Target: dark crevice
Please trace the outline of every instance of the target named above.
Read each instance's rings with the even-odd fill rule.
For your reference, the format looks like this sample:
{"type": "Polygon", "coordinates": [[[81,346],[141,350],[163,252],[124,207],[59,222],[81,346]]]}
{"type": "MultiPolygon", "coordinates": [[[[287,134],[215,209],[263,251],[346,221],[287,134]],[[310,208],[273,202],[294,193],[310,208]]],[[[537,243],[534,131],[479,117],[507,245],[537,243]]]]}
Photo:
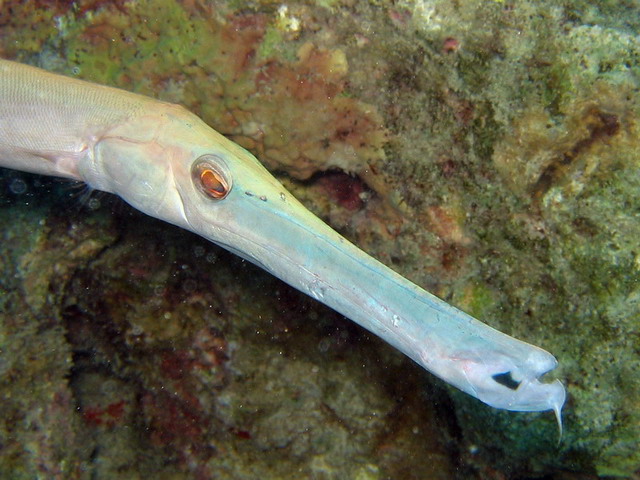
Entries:
{"type": "Polygon", "coordinates": [[[589,136],[578,141],[570,148],[555,158],[542,172],[532,189],[532,195],[535,200],[540,200],[565,174],[570,166],[574,164],[576,160],[579,156],[587,151],[597,142],[605,142],[610,138],[616,135],[620,130],[620,121],[617,115],[607,113],[597,109],[591,109],[585,115],[584,121],[587,125],[589,136]]]}

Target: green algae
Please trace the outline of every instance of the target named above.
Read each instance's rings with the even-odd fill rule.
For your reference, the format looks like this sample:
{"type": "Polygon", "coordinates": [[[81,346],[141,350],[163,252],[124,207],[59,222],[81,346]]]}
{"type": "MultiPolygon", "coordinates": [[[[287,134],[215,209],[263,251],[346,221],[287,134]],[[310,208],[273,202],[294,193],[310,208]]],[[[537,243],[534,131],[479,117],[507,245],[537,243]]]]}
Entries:
{"type": "Polygon", "coordinates": [[[65,377],[71,365],[71,353],[60,326],[57,312],[51,311],[51,304],[47,303],[38,308],[26,301],[29,286],[20,281],[23,270],[22,259],[38,248],[48,229],[45,223],[49,209],[23,205],[0,209],[0,219],[7,228],[3,229],[2,247],[1,251],[3,279],[1,293],[5,306],[0,312],[0,322],[3,340],[0,350],[1,390],[0,435],[3,444],[0,474],[3,478],[33,478],[39,475],[57,474],[71,479],[79,474],[90,453],[83,445],[84,437],[76,432],[80,421],[72,414],[75,410],[65,377]]]}

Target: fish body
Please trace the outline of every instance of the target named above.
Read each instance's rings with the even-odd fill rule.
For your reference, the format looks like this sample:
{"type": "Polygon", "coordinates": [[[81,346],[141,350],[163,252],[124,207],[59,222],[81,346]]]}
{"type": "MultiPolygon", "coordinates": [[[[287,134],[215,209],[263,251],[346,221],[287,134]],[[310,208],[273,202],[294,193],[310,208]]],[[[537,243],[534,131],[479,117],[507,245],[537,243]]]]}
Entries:
{"type": "Polygon", "coordinates": [[[432,295],[358,249],[306,209],[249,152],[225,138],[183,107],[121,90],[58,75],[7,60],[0,60],[0,166],[86,182],[92,188],[116,194],[140,211],[196,233],[254,263],[298,289],[329,306],[387,341],[438,377],[491,406],[514,411],[554,411],[561,429],[561,412],[566,394],[562,382],[541,383],[540,378],[558,365],[556,359],[545,350],[503,334],[432,295]]]}

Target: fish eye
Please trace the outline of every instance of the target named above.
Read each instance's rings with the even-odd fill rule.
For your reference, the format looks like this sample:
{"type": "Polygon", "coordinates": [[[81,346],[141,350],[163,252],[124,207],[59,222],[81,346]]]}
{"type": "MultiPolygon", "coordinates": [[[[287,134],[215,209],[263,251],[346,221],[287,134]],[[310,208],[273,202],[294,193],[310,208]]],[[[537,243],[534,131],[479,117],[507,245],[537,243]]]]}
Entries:
{"type": "Polygon", "coordinates": [[[223,160],[216,156],[212,155],[205,155],[200,157],[194,162],[191,170],[192,180],[197,189],[211,199],[220,200],[225,198],[230,191],[232,186],[231,177],[223,160]]]}

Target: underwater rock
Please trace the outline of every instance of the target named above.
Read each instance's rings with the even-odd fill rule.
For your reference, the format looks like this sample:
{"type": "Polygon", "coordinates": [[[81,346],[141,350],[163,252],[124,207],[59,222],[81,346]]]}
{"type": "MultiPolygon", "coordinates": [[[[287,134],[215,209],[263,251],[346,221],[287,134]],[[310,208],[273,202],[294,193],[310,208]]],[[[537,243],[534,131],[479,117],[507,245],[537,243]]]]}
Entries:
{"type": "MultiPolygon", "coordinates": [[[[469,478],[556,476],[567,470],[629,477],[640,469],[640,399],[638,214],[638,88],[640,48],[638,13],[614,2],[454,2],[434,0],[368,3],[347,1],[281,5],[270,2],[95,2],[5,2],[0,13],[2,55],[186,105],[217,129],[254,151],[306,204],[366,250],[406,276],[503,331],[546,348],[559,358],[558,375],[568,387],[564,437],[558,447],[553,416],[499,412],[454,392],[354,327],[229,255],[185,233],[129,213],[111,213],[109,201],[95,211],[83,211],[71,221],[46,205],[51,193],[41,192],[25,206],[24,187],[33,196],[32,177],[3,178],[4,241],[0,371],[5,382],[3,408],[1,472],[22,464],[29,479],[37,457],[45,473],[74,476],[100,458],[103,476],[120,467],[206,477],[214,468],[228,477],[289,476],[298,469],[321,478],[453,478],[453,464],[469,478]],[[19,396],[26,380],[39,386],[31,401],[19,396]],[[122,453],[135,451],[149,459],[139,465],[122,453]],[[324,183],[312,181],[326,171],[337,176],[324,183]]],[[[51,199],[69,209],[74,203],[51,199]]]]}

